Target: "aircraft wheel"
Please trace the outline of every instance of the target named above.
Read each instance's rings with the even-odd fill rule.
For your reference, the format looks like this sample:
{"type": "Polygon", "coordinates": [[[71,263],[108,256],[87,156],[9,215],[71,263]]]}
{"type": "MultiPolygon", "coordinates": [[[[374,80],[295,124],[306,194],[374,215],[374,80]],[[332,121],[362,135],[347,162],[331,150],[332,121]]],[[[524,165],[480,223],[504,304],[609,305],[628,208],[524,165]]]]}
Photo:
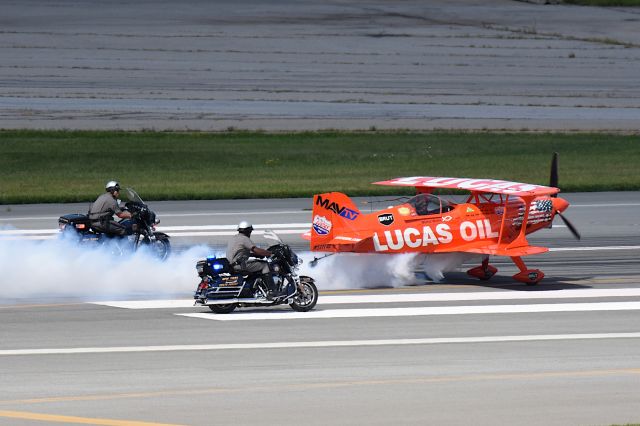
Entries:
{"type": "Polygon", "coordinates": [[[542,271],[535,269],[537,270],[526,270],[519,273],[513,276],[513,278],[519,281],[524,283],[528,286],[532,286],[537,284],[539,282],[544,278],[544,274],[542,271]]]}

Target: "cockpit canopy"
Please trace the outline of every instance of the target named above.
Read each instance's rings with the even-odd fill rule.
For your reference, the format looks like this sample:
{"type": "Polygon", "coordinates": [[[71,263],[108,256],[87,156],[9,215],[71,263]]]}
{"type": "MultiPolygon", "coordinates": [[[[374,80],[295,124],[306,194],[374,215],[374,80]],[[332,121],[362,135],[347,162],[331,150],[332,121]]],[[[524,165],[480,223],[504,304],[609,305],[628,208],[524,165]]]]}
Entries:
{"type": "Polygon", "coordinates": [[[453,206],[446,200],[440,198],[432,194],[422,193],[409,199],[407,203],[415,209],[417,215],[425,215],[440,214],[452,210],[453,206]]]}

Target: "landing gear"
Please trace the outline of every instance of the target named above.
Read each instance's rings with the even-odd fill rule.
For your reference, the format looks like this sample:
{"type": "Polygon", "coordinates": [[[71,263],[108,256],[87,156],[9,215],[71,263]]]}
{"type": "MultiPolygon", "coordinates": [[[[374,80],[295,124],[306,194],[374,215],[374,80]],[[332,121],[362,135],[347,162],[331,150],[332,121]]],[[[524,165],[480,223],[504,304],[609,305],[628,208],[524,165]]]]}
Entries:
{"type": "MultiPolygon", "coordinates": [[[[512,260],[519,269],[521,271],[514,275],[513,278],[530,286],[535,285],[544,278],[544,273],[537,269],[528,269],[520,257],[511,257],[512,260]]],[[[483,260],[481,265],[468,270],[466,274],[481,280],[488,280],[495,275],[498,269],[489,264],[489,258],[487,257],[483,260]]]]}
{"type": "Polygon", "coordinates": [[[468,270],[467,274],[473,277],[477,278],[481,280],[487,280],[491,278],[497,272],[497,268],[489,264],[489,258],[487,257],[483,259],[481,266],[476,267],[468,270]]]}
{"type": "Polygon", "coordinates": [[[528,269],[520,257],[510,257],[513,261],[520,270],[518,274],[513,275],[513,278],[530,286],[535,285],[544,278],[544,273],[537,269],[528,269]]]}

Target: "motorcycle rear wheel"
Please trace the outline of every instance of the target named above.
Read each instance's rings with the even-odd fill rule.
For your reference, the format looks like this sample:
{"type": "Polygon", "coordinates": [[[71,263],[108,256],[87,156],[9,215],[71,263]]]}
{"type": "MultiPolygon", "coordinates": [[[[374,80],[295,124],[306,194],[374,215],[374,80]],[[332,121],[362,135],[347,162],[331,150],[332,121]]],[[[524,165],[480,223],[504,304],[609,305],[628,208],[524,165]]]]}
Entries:
{"type": "Polygon", "coordinates": [[[209,305],[210,310],[218,314],[226,314],[230,313],[236,309],[237,305],[238,304],[223,304],[221,305],[209,305]]]}
{"type": "Polygon", "coordinates": [[[318,299],[318,291],[313,279],[303,275],[300,279],[299,291],[293,298],[290,307],[297,312],[306,312],[314,308],[318,299]]]}

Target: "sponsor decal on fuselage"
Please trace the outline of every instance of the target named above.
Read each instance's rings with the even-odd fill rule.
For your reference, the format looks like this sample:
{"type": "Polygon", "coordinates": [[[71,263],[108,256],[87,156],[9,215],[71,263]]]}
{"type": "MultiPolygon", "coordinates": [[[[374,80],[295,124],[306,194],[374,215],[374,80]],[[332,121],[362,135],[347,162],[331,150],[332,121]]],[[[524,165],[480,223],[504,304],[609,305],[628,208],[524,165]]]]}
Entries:
{"type": "MultiPolygon", "coordinates": [[[[451,243],[454,239],[454,230],[446,223],[441,223],[434,226],[425,225],[421,229],[410,227],[403,229],[388,230],[381,233],[374,233],[373,238],[375,251],[399,251],[409,248],[415,248],[432,246],[451,243]]],[[[487,218],[483,220],[469,221],[462,222],[456,231],[458,237],[464,241],[468,242],[479,240],[497,238],[500,233],[492,230],[491,223],[487,218]]]]}
{"type": "Polygon", "coordinates": [[[387,226],[391,225],[394,221],[394,217],[392,213],[388,213],[386,214],[382,214],[378,215],[378,221],[383,225],[387,226]]]}
{"type": "Polygon", "coordinates": [[[328,199],[324,199],[320,196],[318,196],[315,204],[320,206],[327,210],[331,211],[349,220],[355,220],[359,216],[359,212],[345,207],[340,206],[339,204],[328,199]]]}
{"type": "Polygon", "coordinates": [[[319,235],[327,235],[331,232],[332,224],[325,216],[315,215],[313,219],[313,228],[315,232],[319,235]]]}

